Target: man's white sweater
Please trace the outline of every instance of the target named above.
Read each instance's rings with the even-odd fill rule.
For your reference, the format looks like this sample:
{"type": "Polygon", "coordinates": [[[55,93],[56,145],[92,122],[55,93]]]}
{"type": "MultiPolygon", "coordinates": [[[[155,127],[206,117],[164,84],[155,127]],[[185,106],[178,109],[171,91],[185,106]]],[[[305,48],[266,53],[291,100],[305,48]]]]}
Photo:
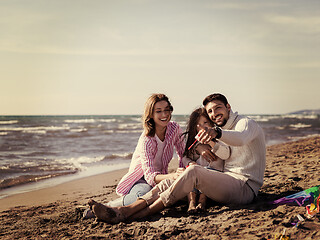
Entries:
{"type": "Polygon", "coordinates": [[[231,147],[231,154],[229,158],[225,160],[224,172],[227,174],[239,179],[243,180],[244,184],[247,182],[257,196],[260,187],[262,186],[265,169],[266,155],[265,137],[262,129],[254,120],[237,114],[237,112],[233,113],[231,109],[229,118],[225,126],[222,127],[222,135],[220,139],[218,139],[231,147]]]}

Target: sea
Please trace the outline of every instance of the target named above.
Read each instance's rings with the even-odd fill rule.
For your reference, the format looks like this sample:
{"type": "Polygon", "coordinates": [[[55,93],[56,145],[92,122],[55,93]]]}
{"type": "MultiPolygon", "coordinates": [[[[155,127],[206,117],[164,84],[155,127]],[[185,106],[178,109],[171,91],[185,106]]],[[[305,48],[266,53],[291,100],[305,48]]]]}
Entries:
{"type": "MultiPolygon", "coordinates": [[[[135,115],[85,115],[81,116],[0,116],[0,199],[13,194],[30,191],[55,185],[76,179],[121,169],[128,168],[139,137],[142,132],[141,116],[135,115]]],[[[320,135],[320,114],[315,114],[253,115],[247,115],[258,122],[265,132],[267,146],[279,143],[291,141],[316,135],[320,135]]],[[[172,120],[178,122],[185,130],[189,115],[173,115],[172,120]]]]}

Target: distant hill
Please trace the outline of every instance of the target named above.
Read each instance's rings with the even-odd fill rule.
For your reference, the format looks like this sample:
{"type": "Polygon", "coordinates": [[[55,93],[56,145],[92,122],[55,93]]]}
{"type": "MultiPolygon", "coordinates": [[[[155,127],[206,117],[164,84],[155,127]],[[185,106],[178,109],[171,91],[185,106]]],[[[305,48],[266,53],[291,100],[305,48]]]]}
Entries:
{"type": "Polygon", "coordinates": [[[320,109],[316,109],[310,110],[306,109],[308,110],[302,110],[294,112],[290,112],[289,114],[304,114],[309,115],[320,114],[320,109]]]}

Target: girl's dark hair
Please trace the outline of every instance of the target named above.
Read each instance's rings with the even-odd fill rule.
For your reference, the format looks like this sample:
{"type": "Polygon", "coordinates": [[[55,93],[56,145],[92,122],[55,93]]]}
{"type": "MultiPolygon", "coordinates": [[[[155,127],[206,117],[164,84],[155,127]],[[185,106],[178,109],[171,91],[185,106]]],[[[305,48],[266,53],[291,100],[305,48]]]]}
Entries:
{"type": "Polygon", "coordinates": [[[213,94],[212,94],[206,97],[203,101],[203,106],[206,106],[208,103],[213,101],[214,100],[219,100],[224,103],[225,107],[228,103],[228,102],[227,98],[223,95],[219,93],[215,93],[213,94]]]}
{"type": "Polygon", "coordinates": [[[168,102],[169,108],[172,113],[173,109],[173,108],[168,98],[165,94],[152,94],[147,100],[145,104],[144,111],[144,113],[142,117],[143,125],[143,127],[145,131],[146,136],[149,136],[154,137],[155,135],[155,123],[153,119],[154,109],[155,104],[158,102],[163,101],[163,100],[168,102]]]}
{"type": "Polygon", "coordinates": [[[202,116],[206,117],[209,121],[211,121],[207,113],[205,108],[201,107],[196,109],[191,113],[191,114],[188,121],[186,130],[187,131],[183,134],[186,135],[187,140],[186,141],[186,145],[185,150],[183,155],[188,157],[192,157],[190,156],[191,152],[191,148],[189,151],[188,149],[193,143],[195,141],[195,137],[197,134],[197,125],[200,118],[202,116]]]}

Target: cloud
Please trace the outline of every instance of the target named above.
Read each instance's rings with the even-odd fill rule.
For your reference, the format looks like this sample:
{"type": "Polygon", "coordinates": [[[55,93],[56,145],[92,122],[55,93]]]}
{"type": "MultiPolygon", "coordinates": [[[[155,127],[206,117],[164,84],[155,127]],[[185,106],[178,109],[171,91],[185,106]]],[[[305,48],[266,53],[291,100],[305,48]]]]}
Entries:
{"type": "Polygon", "coordinates": [[[244,2],[246,1],[239,1],[233,2],[230,1],[226,2],[214,2],[210,4],[207,5],[207,7],[213,9],[217,9],[222,10],[220,9],[231,10],[242,10],[249,11],[261,9],[272,8],[277,8],[283,6],[284,4],[276,2],[270,3],[272,2],[265,2],[259,1],[255,2],[251,1],[244,2]]]}
{"type": "Polygon", "coordinates": [[[320,17],[318,16],[300,16],[280,15],[269,15],[265,17],[266,21],[273,24],[278,25],[278,27],[284,27],[288,30],[297,32],[298,33],[302,33],[315,34],[320,33],[320,17]]]}

